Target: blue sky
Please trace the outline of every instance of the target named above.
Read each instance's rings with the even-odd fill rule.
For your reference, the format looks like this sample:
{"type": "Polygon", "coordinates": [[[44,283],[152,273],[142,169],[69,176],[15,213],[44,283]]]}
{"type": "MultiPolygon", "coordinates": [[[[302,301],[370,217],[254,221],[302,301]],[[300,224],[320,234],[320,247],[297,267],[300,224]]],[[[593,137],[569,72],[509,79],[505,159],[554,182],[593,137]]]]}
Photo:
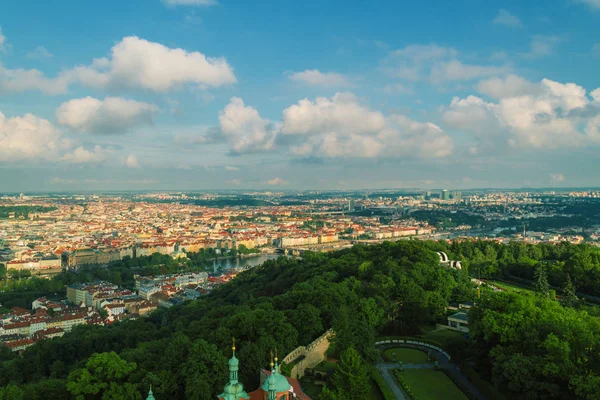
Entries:
{"type": "Polygon", "coordinates": [[[131,189],[183,190],[204,189],[295,189],[533,187],[598,186],[600,138],[600,4],[599,0],[551,0],[543,2],[459,0],[412,3],[394,1],[196,0],[126,0],[97,3],[66,0],[59,2],[19,1],[0,6],[0,191],[41,191],[131,189]]]}

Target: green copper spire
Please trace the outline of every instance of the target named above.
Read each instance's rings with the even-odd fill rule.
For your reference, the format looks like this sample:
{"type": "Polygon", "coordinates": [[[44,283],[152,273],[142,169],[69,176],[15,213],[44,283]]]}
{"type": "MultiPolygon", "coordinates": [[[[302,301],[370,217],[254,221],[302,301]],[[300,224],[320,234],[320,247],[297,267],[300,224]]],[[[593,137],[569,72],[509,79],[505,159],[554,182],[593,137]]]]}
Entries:
{"type": "Polygon", "coordinates": [[[267,400],[276,400],[277,395],[276,386],[276,382],[274,365],[273,360],[273,354],[271,351],[271,361],[270,365],[271,369],[271,373],[267,380],[268,391],[267,394],[267,400]]]}
{"type": "Polygon", "coordinates": [[[225,385],[224,392],[218,396],[219,398],[225,400],[231,400],[250,399],[249,395],[244,391],[243,386],[238,380],[239,360],[236,358],[235,353],[236,348],[235,345],[235,337],[232,340],[233,343],[232,348],[232,358],[228,361],[229,369],[229,382],[225,385]]]}
{"type": "Polygon", "coordinates": [[[147,397],[146,400],[155,400],[155,397],[153,395],[152,388],[150,385],[150,389],[147,397]]]}

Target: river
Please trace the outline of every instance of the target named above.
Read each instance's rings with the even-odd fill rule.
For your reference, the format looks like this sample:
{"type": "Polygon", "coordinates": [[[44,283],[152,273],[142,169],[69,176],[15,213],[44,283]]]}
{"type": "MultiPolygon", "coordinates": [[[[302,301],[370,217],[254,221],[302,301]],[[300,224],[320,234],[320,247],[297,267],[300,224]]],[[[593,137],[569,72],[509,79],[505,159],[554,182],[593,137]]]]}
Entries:
{"type": "Polygon", "coordinates": [[[263,264],[265,261],[277,259],[280,255],[274,254],[263,254],[259,255],[245,258],[230,258],[215,260],[211,263],[207,264],[213,266],[213,272],[217,272],[220,267],[223,271],[234,268],[239,268],[244,269],[254,267],[263,264]]]}

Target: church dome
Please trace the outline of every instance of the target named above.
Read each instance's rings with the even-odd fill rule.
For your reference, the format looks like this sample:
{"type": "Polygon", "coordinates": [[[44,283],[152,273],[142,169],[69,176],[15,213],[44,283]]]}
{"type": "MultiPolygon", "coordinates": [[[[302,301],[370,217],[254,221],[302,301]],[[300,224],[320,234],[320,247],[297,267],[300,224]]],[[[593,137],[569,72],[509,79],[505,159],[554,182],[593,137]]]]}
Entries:
{"type": "Polygon", "coordinates": [[[286,377],[281,374],[275,369],[271,374],[268,379],[266,379],[262,387],[262,391],[268,392],[270,388],[274,386],[275,391],[278,393],[284,392],[288,392],[291,386],[286,377]]]}

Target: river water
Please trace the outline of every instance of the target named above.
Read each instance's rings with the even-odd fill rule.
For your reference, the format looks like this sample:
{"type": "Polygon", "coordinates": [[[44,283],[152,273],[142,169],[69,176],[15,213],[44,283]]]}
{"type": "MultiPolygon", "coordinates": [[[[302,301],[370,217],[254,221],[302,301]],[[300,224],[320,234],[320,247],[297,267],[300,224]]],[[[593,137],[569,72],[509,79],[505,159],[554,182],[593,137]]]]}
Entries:
{"type": "Polygon", "coordinates": [[[244,258],[232,258],[222,259],[216,260],[209,264],[209,267],[211,264],[215,273],[220,269],[224,271],[234,268],[245,269],[257,266],[263,264],[265,261],[277,259],[280,255],[272,254],[261,254],[261,255],[244,258]]]}

